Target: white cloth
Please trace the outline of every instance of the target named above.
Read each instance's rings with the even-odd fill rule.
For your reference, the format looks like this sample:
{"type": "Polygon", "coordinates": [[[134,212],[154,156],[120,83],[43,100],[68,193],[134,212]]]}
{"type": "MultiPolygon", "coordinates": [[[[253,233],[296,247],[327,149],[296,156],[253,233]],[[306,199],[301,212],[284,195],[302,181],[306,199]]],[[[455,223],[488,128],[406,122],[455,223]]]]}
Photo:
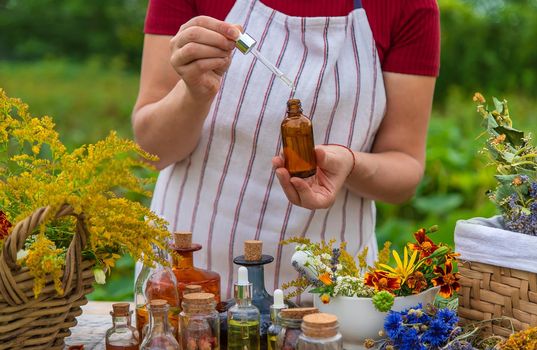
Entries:
{"type": "MultiPolygon", "coordinates": [[[[347,241],[349,252],[355,254],[367,244],[372,252],[378,251],[374,237],[375,209],[373,201],[357,197],[345,189],[340,192],[333,206],[326,210],[310,210],[289,204],[272,170],[271,158],[281,152],[280,124],[284,117],[291,91],[251,54],[245,55],[235,50],[230,68],[223,78],[221,86],[205,122],[200,142],[189,158],[165,168],[159,175],[151,208],[170,222],[170,231],[192,231],[194,241],[203,245],[203,250],[195,254],[195,265],[219,272],[222,278],[222,298],[230,298],[234,271],[233,257],[243,253],[243,241],[250,239],[262,239],[264,253],[275,257],[274,263],[265,266],[266,288],[270,290],[297,277],[290,261],[294,248],[278,244],[283,239],[300,235],[314,240],[335,238],[347,241]]],[[[258,40],[257,49],[269,60],[277,65],[297,86],[295,97],[301,99],[304,112],[313,121],[315,144],[336,143],[345,145],[355,150],[369,151],[384,114],[386,101],[381,69],[374,41],[364,9],[356,9],[345,17],[291,17],[270,8],[257,0],[237,0],[225,21],[241,24],[247,33],[258,40]]]]}
{"type": "Polygon", "coordinates": [[[530,272],[537,273],[537,237],[524,234],[503,229],[503,220],[501,216],[495,216],[491,218],[473,218],[469,220],[459,220],[456,225],[455,230],[455,239],[456,251],[461,254],[461,260],[465,260],[479,262],[497,266],[522,270],[530,272]]]}

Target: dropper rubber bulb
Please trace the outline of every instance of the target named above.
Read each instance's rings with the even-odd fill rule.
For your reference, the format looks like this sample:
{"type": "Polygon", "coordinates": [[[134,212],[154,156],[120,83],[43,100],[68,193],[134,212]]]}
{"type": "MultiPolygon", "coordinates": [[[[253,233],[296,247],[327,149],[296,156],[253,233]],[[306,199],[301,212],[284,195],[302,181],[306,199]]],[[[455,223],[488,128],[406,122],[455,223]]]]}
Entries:
{"type": "Polygon", "coordinates": [[[286,308],[286,304],[284,302],[284,297],[283,292],[281,289],[277,289],[275,290],[274,291],[274,300],[273,307],[276,308],[280,309],[281,308],[286,308]]]}
{"type": "Polygon", "coordinates": [[[246,267],[242,266],[238,268],[238,279],[237,284],[243,286],[245,286],[249,284],[248,275],[248,271],[246,267]]]}

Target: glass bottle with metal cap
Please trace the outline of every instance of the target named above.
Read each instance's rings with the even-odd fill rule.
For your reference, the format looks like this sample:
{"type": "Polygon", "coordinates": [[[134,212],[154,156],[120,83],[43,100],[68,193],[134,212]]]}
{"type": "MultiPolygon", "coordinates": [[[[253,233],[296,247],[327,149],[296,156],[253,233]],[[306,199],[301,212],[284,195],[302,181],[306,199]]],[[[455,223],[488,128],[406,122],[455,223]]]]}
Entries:
{"type": "Polygon", "coordinates": [[[227,345],[228,350],[260,350],[260,315],[259,311],[252,303],[252,285],[248,280],[248,270],[242,266],[238,268],[238,280],[234,285],[234,296],[237,303],[229,309],[227,323],[228,324],[227,345]]]}

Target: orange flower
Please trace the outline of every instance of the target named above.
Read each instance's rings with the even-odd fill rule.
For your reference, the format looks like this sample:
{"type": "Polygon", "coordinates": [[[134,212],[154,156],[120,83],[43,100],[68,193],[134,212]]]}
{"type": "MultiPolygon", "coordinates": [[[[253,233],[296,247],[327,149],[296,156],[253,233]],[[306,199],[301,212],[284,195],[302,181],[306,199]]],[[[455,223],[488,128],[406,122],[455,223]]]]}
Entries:
{"type": "Polygon", "coordinates": [[[413,294],[417,294],[424,290],[428,285],[427,281],[422,272],[418,271],[416,271],[411,275],[410,275],[406,281],[406,285],[411,289],[413,294]]]}
{"type": "Polygon", "coordinates": [[[330,301],[330,296],[327,294],[322,294],[320,298],[323,304],[328,304],[330,301]]]}
{"type": "MultiPolygon", "coordinates": [[[[408,245],[410,249],[415,250],[420,252],[420,259],[426,258],[432,254],[438,247],[427,235],[425,230],[423,227],[413,234],[418,244],[409,243],[408,245]]],[[[432,264],[432,259],[428,259],[424,262],[428,265],[432,264]]]]}
{"type": "Polygon", "coordinates": [[[386,271],[377,270],[372,273],[366,273],[364,279],[364,283],[369,286],[374,287],[378,291],[385,290],[389,292],[392,292],[401,288],[401,278],[398,276],[393,274],[386,271]]]}
{"type": "Polygon", "coordinates": [[[333,282],[331,278],[329,273],[324,273],[320,275],[319,275],[318,279],[322,282],[327,286],[329,286],[333,284],[333,282]]]}
{"type": "Polygon", "coordinates": [[[7,219],[7,217],[5,213],[1,211],[0,212],[0,239],[4,239],[9,234],[9,230],[12,226],[12,225],[7,219]]]}
{"type": "Polygon", "coordinates": [[[451,261],[446,261],[445,266],[445,270],[440,266],[434,266],[434,272],[439,276],[431,280],[434,286],[441,286],[439,294],[444,298],[448,298],[452,296],[454,292],[458,292],[460,290],[459,277],[459,273],[453,273],[453,267],[451,261]]]}

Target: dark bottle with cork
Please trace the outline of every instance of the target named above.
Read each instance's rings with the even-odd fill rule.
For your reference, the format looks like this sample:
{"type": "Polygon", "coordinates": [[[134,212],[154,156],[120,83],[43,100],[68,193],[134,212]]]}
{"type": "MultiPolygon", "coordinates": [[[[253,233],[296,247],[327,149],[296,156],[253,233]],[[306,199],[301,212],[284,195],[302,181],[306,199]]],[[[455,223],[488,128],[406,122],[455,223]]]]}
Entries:
{"type": "Polygon", "coordinates": [[[129,310],[129,303],[116,303],[112,305],[113,311],[110,313],[113,320],[113,327],[107,330],[105,340],[106,350],[139,350],[139,334],[136,328],[131,325],[131,319],[132,311],[129,310]]]}
{"type": "Polygon", "coordinates": [[[287,113],[286,117],[281,124],[281,134],[283,146],[283,151],[285,167],[289,172],[292,177],[306,178],[315,175],[317,166],[314,148],[315,147],[313,133],[313,128],[311,120],[302,113],[301,102],[299,99],[290,99],[287,103],[287,113]]]}
{"type": "Polygon", "coordinates": [[[273,296],[268,293],[265,287],[264,270],[264,265],[273,262],[274,258],[272,256],[262,254],[262,241],[254,240],[248,240],[244,242],[244,255],[238,256],[233,260],[235,264],[246,267],[248,271],[248,279],[252,285],[252,303],[260,312],[260,324],[261,350],[267,349],[267,331],[271,324],[271,319],[270,317],[271,311],[270,307],[274,302],[273,296]]]}
{"type": "Polygon", "coordinates": [[[186,288],[190,285],[196,285],[200,287],[203,292],[214,294],[216,303],[220,303],[220,275],[215,272],[202,269],[194,266],[193,253],[202,249],[201,244],[192,243],[192,232],[174,232],[174,243],[171,248],[178,254],[172,254],[173,262],[172,269],[177,280],[177,285],[181,301],[186,288]]]}

